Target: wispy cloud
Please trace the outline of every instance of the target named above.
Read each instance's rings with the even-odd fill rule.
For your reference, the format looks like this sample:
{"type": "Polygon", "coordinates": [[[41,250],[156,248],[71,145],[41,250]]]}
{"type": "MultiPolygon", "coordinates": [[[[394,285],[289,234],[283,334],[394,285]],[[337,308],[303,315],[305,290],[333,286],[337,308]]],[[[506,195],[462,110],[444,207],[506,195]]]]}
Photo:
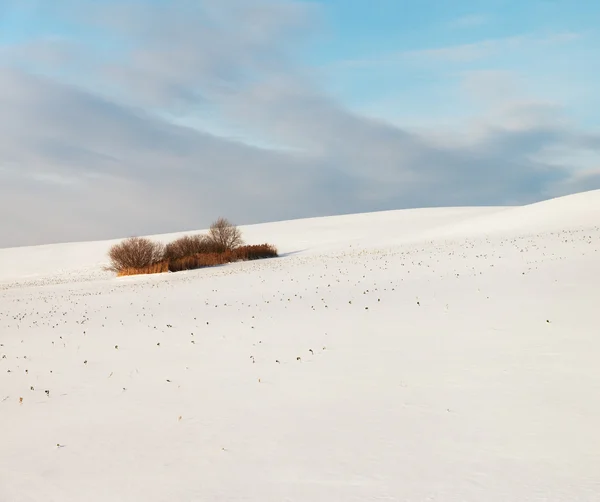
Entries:
{"type": "Polygon", "coordinates": [[[474,27],[484,25],[488,23],[490,19],[488,15],[482,14],[469,14],[471,15],[466,15],[453,20],[448,23],[448,27],[459,29],[474,27]]]}
{"type": "Polygon", "coordinates": [[[383,66],[396,65],[411,62],[422,62],[433,61],[455,63],[468,63],[504,54],[510,54],[511,51],[532,49],[552,45],[567,44],[582,38],[581,34],[570,32],[562,32],[548,35],[525,34],[508,37],[478,40],[472,43],[408,50],[394,51],[368,58],[342,60],[335,63],[337,67],[357,68],[373,66],[383,66]]]}
{"type": "Polygon", "coordinates": [[[507,38],[484,40],[472,43],[443,47],[427,49],[421,49],[403,53],[403,58],[420,59],[431,59],[455,62],[466,62],[484,58],[500,51],[513,50],[521,46],[531,38],[524,36],[516,36],[507,38]]]}
{"type": "Polygon", "coordinates": [[[402,53],[401,56],[405,58],[417,59],[422,58],[453,62],[468,62],[486,58],[503,53],[505,54],[518,49],[544,46],[554,44],[568,43],[579,38],[578,34],[567,32],[540,36],[531,34],[519,35],[510,37],[481,40],[476,42],[451,46],[427,49],[421,49],[402,53]]]}

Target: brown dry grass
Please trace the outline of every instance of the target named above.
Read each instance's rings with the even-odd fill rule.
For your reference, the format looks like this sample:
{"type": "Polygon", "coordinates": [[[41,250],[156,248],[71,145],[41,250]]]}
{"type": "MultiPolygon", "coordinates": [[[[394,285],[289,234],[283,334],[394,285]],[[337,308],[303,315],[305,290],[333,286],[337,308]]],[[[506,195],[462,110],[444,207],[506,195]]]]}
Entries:
{"type": "Polygon", "coordinates": [[[253,260],[271,258],[277,257],[278,253],[276,247],[272,245],[264,243],[266,244],[254,245],[250,245],[242,246],[238,248],[233,251],[238,260],[253,260]]]}
{"type": "Polygon", "coordinates": [[[228,253],[203,253],[178,259],[169,262],[168,267],[169,271],[176,272],[187,270],[191,270],[226,264],[226,263],[230,262],[228,253]]]}
{"type": "Polygon", "coordinates": [[[135,275],[150,274],[165,273],[169,271],[169,262],[164,261],[140,268],[126,268],[118,271],[117,276],[121,277],[135,275]]]}

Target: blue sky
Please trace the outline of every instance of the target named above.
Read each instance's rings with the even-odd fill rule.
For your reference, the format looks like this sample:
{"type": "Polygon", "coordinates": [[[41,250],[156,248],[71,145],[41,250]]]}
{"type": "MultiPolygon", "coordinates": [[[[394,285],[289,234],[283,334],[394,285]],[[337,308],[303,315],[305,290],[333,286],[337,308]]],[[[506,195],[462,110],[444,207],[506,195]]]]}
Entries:
{"type": "Polygon", "coordinates": [[[308,216],[420,206],[518,204],[587,189],[600,188],[600,99],[596,90],[600,81],[600,3],[591,1],[435,0],[326,0],[307,2],[296,0],[142,0],[102,1],[80,0],[5,0],[0,6],[0,101],[6,118],[0,152],[0,208],[27,207],[0,239],[0,245],[97,238],[202,227],[222,213],[243,223],[308,216]],[[57,223],[41,226],[35,214],[41,211],[57,223]],[[235,191],[235,204],[227,206],[227,190],[235,191]],[[110,205],[103,202],[107,189],[113,194],[110,205]]]}
{"type": "MultiPolygon", "coordinates": [[[[590,99],[599,104],[594,82],[600,81],[600,61],[594,56],[600,47],[596,23],[600,16],[600,2],[542,1],[465,1],[447,2],[433,1],[413,2],[384,0],[371,2],[324,0],[327,23],[331,28],[324,43],[308,57],[314,63],[336,68],[328,73],[330,88],[350,103],[360,107],[381,102],[390,103],[435,122],[436,111],[462,116],[476,111],[460,91],[464,72],[499,70],[512,73],[522,81],[523,87],[540,96],[564,101],[578,118],[590,124],[598,124],[598,114],[593,113],[590,99]],[[450,54],[451,48],[458,52],[482,45],[481,56],[453,60],[450,54]],[[431,51],[449,49],[448,57],[406,57],[406,53],[431,51]],[[512,39],[516,47],[509,46],[512,39]]],[[[383,106],[376,109],[384,114],[383,106]]]]}

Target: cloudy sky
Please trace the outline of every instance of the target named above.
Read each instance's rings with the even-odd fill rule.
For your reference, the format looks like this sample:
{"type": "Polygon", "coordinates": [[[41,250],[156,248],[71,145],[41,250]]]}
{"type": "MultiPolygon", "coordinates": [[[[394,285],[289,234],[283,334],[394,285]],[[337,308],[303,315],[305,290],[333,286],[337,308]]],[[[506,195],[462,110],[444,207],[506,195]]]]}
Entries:
{"type": "Polygon", "coordinates": [[[9,246],[107,238],[203,228],[221,214],[241,224],[310,216],[425,206],[519,204],[600,187],[600,1],[590,0],[246,0],[0,0],[0,246],[9,246]]]}

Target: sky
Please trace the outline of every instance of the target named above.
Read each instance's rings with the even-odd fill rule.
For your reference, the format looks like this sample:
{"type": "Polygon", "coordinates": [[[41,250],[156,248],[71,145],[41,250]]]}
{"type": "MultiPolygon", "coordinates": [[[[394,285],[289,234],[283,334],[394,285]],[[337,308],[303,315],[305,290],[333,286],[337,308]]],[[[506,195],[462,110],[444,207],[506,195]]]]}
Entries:
{"type": "Polygon", "coordinates": [[[0,247],[114,238],[205,228],[220,215],[242,224],[316,216],[419,207],[523,204],[600,187],[600,28],[600,2],[589,0],[313,0],[0,0],[0,247]]]}

